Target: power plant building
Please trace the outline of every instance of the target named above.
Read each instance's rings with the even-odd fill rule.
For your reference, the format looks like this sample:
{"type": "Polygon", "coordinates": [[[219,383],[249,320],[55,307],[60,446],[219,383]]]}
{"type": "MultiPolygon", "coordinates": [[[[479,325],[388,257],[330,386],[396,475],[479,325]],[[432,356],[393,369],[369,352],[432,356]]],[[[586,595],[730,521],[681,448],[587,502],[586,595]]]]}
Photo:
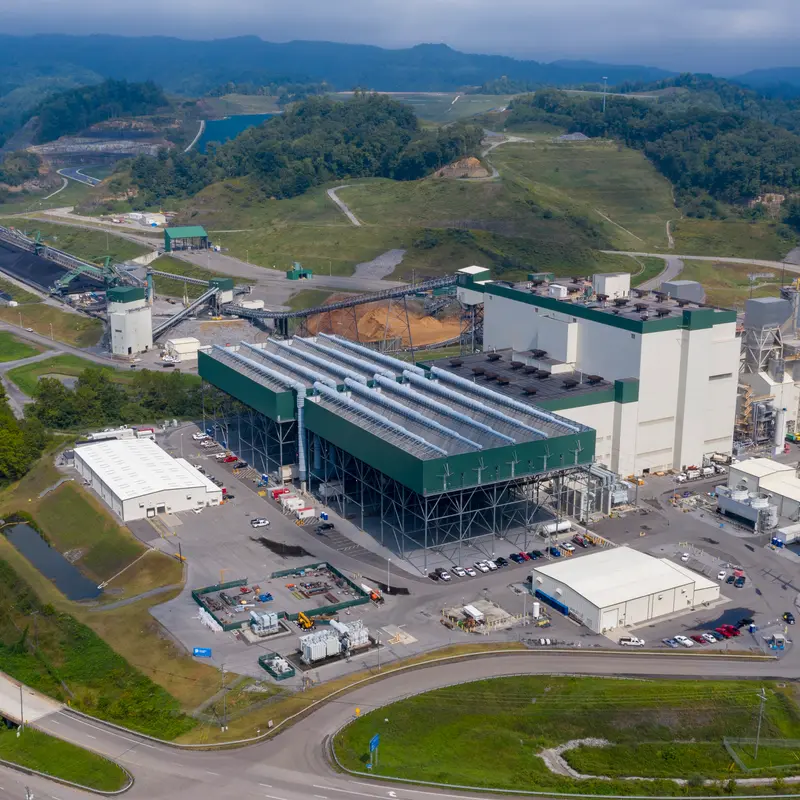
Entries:
{"type": "Polygon", "coordinates": [[[507,393],[595,429],[597,462],[624,476],[701,464],[705,454],[731,452],[736,411],[740,351],[735,312],[670,297],[666,293],[631,289],[627,273],[560,282],[545,278],[514,286],[492,282],[477,283],[470,274],[458,274],[459,290],[484,293],[483,354],[463,359],[457,369],[481,386],[494,383],[500,373],[507,393]],[[564,390],[554,395],[548,387],[556,383],[564,390]]]}
{"type": "Polygon", "coordinates": [[[150,306],[147,301],[144,287],[122,286],[111,288],[107,291],[107,309],[111,338],[111,350],[114,355],[129,356],[149,351],[153,345],[152,315],[150,306]]]}

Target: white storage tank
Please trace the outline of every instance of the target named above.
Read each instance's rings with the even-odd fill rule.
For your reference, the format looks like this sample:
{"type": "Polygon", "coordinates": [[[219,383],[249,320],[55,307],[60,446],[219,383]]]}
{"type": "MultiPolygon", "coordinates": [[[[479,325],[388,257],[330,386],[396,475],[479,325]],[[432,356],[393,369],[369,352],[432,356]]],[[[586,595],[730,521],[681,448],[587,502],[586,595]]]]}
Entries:
{"type": "Polygon", "coordinates": [[[567,297],[568,293],[567,287],[559,284],[550,284],[548,288],[548,292],[549,296],[555,298],[560,299],[564,299],[567,297]]]}
{"type": "Polygon", "coordinates": [[[238,303],[240,307],[248,309],[253,310],[260,310],[264,309],[265,303],[263,300],[243,300],[238,303]]]}

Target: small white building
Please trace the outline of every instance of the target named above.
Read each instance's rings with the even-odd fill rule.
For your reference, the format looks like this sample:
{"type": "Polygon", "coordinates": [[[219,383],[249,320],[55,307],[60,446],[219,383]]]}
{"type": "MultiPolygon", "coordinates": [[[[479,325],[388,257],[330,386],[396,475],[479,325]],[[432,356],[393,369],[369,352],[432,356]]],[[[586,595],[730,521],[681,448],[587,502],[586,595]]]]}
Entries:
{"type": "Polygon", "coordinates": [[[222,503],[222,490],[183,459],[174,459],[149,438],[107,441],[75,448],[74,464],[77,471],[124,522],[155,516],[162,513],[174,513],[222,503]]]}
{"type": "Polygon", "coordinates": [[[554,563],[532,569],[532,589],[544,602],[553,601],[564,606],[587,627],[597,633],[638,625],[659,617],[675,614],[718,599],[720,594],[719,584],[667,559],[660,559],[627,547],[616,547],[577,557],[565,557],[554,563]]]}
{"type": "Polygon", "coordinates": [[[168,355],[184,360],[197,360],[197,354],[200,347],[200,341],[194,337],[181,337],[168,339],[165,344],[168,355]]]}

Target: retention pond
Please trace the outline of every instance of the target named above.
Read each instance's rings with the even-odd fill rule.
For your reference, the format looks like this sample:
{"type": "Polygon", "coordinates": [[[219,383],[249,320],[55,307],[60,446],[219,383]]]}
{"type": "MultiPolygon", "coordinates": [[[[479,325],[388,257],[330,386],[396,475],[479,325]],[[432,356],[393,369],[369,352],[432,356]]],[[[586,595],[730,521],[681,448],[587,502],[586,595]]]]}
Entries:
{"type": "Polygon", "coordinates": [[[23,555],[70,600],[83,600],[97,597],[102,591],[59,552],[45,541],[33,527],[23,522],[4,527],[3,533],[19,552],[23,555]]]}

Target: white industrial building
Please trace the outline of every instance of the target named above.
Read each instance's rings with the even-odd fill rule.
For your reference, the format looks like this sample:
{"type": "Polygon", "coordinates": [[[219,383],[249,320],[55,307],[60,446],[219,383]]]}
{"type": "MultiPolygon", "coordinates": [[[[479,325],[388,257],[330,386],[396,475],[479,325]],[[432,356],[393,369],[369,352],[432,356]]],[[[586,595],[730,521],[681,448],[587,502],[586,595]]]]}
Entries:
{"type": "Polygon", "coordinates": [[[222,490],[182,458],[174,459],[150,439],[108,441],[77,447],[74,452],[75,468],[117,515],[125,522],[150,517],[163,513],[174,513],[221,504],[222,490]]]}
{"type": "Polygon", "coordinates": [[[165,344],[165,349],[168,355],[182,361],[197,360],[200,346],[200,341],[194,337],[180,337],[168,339],[165,344]]]}
{"type": "Polygon", "coordinates": [[[111,337],[111,350],[114,355],[130,356],[150,350],[153,344],[151,308],[146,299],[144,288],[129,286],[110,288],[107,293],[107,308],[111,337]]]}
{"type": "Polygon", "coordinates": [[[478,381],[485,377],[504,381],[504,393],[518,388],[519,398],[596,429],[596,461],[624,476],[702,464],[703,456],[716,452],[731,453],[735,419],[741,344],[736,332],[736,313],[658,292],[631,289],[628,273],[596,275],[591,279],[555,281],[550,274],[531,275],[529,282],[513,286],[487,280],[489,271],[474,267],[458,272],[458,296],[467,306],[484,301],[483,359],[494,359],[492,366],[473,363],[480,355],[459,359],[461,372],[478,381]]]}
{"type": "Polygon", "coordinates": [[[600,633],[623,627],[630,627],[718,600],[720,593],[719,584],[667,559],[657,558],[627,547],[619,547],[602,550],[585,556],[564,558],[554,563],[532,569],[532,589],[539,598],[557,606],[561,604],[593,632],[600,633]]]}
{"type": "Polygon", "coordinates": [[[727,498],[722,498],[717,502],[722,510],[752,521],[752,517],[733,503],[740,502],[761,509],[761,518],[756,520],[759,531],[777,526],[779,516],[793,521],[800,521],[800,480],[793,466],[765,458],[753,458],[731,464],[729,468],[727,498]]]}

